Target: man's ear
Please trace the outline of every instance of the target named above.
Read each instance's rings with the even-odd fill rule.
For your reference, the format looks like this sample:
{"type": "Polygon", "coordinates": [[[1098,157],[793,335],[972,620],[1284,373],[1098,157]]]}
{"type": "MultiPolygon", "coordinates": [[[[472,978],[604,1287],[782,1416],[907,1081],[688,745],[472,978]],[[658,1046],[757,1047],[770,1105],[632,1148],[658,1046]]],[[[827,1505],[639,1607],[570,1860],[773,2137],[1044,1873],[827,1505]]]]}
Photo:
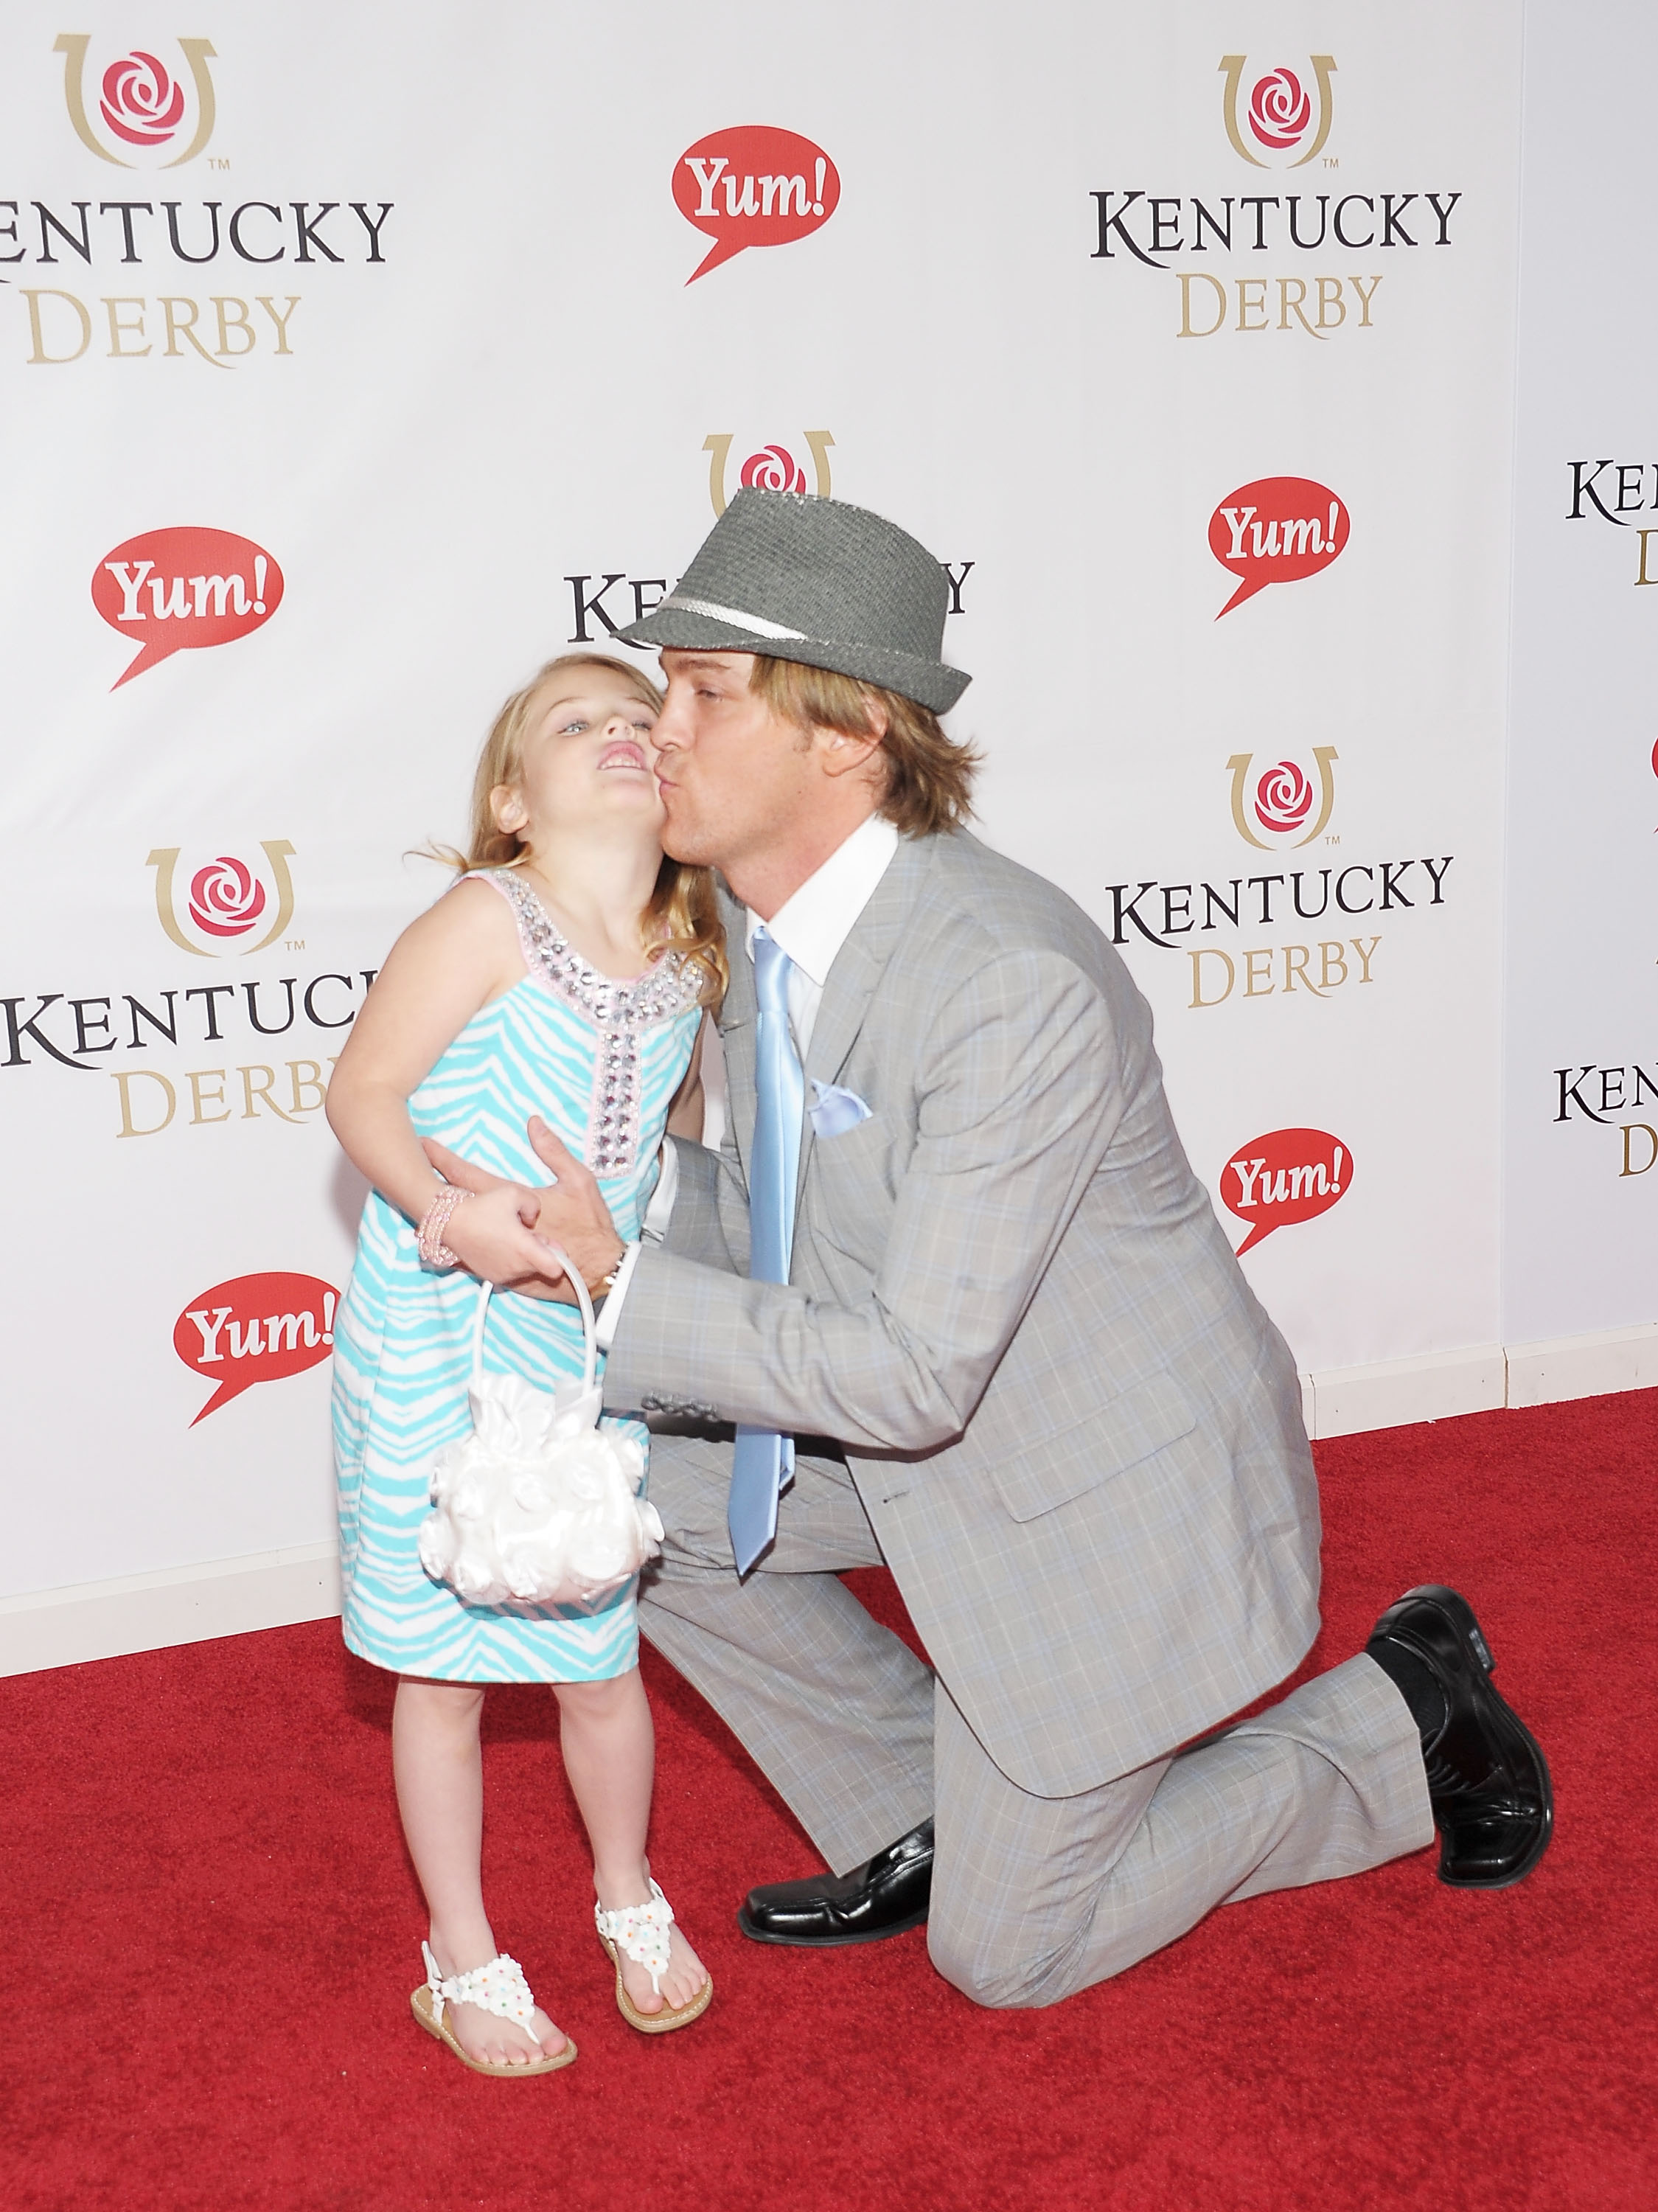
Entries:
{"type": "Polygon", "coordinates": [[[884,702],[866,692],[862,696],[870,726],[865,733],[821,726],[813,731],[814,743],[823,772],[836,778],[865,767],[880,746],[887,730],[889,716],[884,702]]]}

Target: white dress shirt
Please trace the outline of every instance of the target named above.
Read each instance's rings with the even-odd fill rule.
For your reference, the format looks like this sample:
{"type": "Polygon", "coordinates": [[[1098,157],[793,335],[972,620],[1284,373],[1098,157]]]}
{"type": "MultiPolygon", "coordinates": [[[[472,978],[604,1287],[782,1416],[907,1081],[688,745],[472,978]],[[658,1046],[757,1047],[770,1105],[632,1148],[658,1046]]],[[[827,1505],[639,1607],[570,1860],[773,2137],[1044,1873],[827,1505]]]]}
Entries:
{"type": "MultiPolygon", "coordinates": [[[[797,1049],[804,1066],[829,969],[890,865],[896,849],[898,833],[892,823],[871,815],[795,892],[765,927],[793,965],[786,992],[790,1019],[797,1049]]],[[[762,924],[750,908],[746,911],[745,948],[751,962],[754,934],[762,924]]]]}
{"type": "MultiPolygon", "coordinates": [[[[835,958],[889,867],[897,848],[898,833],[894,824],[873,814],[861,823],[763,926],[793,964],[786,992],[790,1021],[798,1054],[805,1065],[828,975],[835,958]]],[[[628,1245],[598,1319],[596,1334],[600,1351],[610,1349],[641,1243],[664,1242],[677,1185],[677,1164],[673,1146],[664,1147],[663,1171],[646,1214],[641,1242],[628,1245]]],[[[750,908],[746,913],[744,949],[752,962],[754,937],[762,921],[750,908]]]]}

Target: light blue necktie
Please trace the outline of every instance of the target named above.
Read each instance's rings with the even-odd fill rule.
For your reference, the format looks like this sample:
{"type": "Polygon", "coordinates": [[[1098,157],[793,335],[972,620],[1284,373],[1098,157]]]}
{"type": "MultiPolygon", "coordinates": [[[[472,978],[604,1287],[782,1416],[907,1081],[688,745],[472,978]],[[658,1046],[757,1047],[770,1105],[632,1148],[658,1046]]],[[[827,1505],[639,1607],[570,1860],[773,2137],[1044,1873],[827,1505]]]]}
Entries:
{"type": "MultiPolygon", "coordinates": [[[[788,1282],[804,1101],[804,1080],[788,1019],[787,988],[793,963],[762,926],[752,940],[758,1011],[756,1031],[756,1111],[750,1172],[750,1279],[781,1284],[788,1282]]],[[[728,1527],[739,1574],[747,1572],[774,1538],[780,1492],[793,1474],[793,1439],[770,1430],[738,1425],[728,1502],[728,1527]]]]}

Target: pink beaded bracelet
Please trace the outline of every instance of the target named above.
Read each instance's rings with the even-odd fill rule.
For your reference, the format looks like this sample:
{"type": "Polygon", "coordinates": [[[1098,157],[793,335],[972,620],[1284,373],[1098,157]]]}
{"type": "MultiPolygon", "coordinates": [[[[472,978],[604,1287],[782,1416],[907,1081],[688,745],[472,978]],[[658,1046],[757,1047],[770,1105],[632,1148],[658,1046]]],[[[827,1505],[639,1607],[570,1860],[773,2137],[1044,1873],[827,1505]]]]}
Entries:
{"type": "Polygon", "coordinates": [[[437,1192],[422,1218],[416,1233],[417,1251],[425,1267],[441,1271],[459,1264],[459,1256],[443,1242],[444,1233],[453,1213],[473,1194],[457,1186],[445,1184],[437,1192]]]}

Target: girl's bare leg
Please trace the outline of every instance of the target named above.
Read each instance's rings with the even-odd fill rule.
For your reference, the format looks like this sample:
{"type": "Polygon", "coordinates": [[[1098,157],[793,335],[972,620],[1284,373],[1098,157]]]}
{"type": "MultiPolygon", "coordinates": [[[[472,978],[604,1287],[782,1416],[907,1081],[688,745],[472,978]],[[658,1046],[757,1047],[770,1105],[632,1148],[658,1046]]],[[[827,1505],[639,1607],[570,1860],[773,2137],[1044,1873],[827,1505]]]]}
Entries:
{"type": "MultiPolygon", "coordinates": [[[[444,1975],[465,1972],[488,1962],[498,1949],[485,1912],[481,1891],[483,1798],[479,1730],[484,1692],[480,1686],[404,1678],[399,1680],[393,1718],[393,1769],[405,1838],[428,1905],[431,1948],[444,1975]]],[[[514,2023],[463,2003],[446,2007],[445,2017],[470,2057],[494,2063],[520,2063],[563,2050],[565,2036],[540,2009],[534,2014],[534,2036],[514,2023]]]]}
{"type": "MultiPolygon", "coordinates": [[[[599,1905],[608,1911],[646,1901],[651,1896],[646,1846],[653,1778],[654,1740],[649,1706],[637,1668],[611,1680],[553,1686],[560,1705],[563,1761],[593,1850],[595,1887],[599,1905]]],[[[670,1931],[671,1961],[659,1995],[653,1991],[648,1971],[621,1954],[623,1983],[636,2009],[647,2014],[689,2003],[708,1978],[677,1924],[670,1931]]]]}

